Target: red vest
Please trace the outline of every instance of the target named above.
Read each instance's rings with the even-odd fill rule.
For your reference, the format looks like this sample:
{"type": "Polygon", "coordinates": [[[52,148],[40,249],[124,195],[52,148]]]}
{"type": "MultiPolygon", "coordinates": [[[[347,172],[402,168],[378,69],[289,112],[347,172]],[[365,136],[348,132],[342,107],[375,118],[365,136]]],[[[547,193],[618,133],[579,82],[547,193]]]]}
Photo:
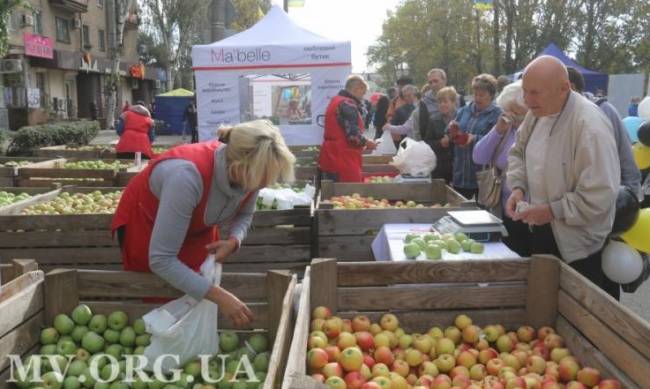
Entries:
{"type": "MultiPolygon", "coordinates": [[[[149,179],[154,167],[161,161],[168,159],[183,159],[192,162],[197,168],[201,176],[203,184],[203,192],[200,202],[194,210],[186,236],[181,249],[178,254],[179,259],[189,267],[198,272],[207,255],[206,245],[219,239],[219,234],[216,226],[207,226],[204,222],[204,215],[208,199],[208,195],[214,175],[214,159],[215,151],[221,143],[217,141],[183,145],[170,149],[150,163],[145,169],[130,181],[122,196],[112,223],[113,234],[120,226],[126,226],[124,239],[122,247],[122,257],[125,270],[149,272],[149,247],[159,201],[149,188],[149,179]]],[[[250,192],[243,200],[242,205],[250,198],[250,192]]]]}
{"type": "Polygon", "coordinates": [[[130,111],[126,111],[124,121],[124,131],[120,138],[115,150],[119,153],[130,152],[141,152],[150,158],[154,156],[151,147],[151,142],[149,138],[149,132],[153,124],[153,120],[149,117],[130,111]]]}
{"type": "MultiPolygon", "coordinates": [[[[358,103],[354,99],[347,97],[338,95],[333,97],[326,111],[325,120],[324,140],[320,152],[319,163],[320,169],[324,172],[337,174],[339,182],[363,182],[362,171],[362,147],[352,147],[348,141],[345,130],[339,123],[337,117],[338,106],[345,101],[350,101],[356,105],[358,103]]],[[[360,114],[358,114],[358,125],[361,132],[363,132],[364,127],[362,119],[360,114]]]]}

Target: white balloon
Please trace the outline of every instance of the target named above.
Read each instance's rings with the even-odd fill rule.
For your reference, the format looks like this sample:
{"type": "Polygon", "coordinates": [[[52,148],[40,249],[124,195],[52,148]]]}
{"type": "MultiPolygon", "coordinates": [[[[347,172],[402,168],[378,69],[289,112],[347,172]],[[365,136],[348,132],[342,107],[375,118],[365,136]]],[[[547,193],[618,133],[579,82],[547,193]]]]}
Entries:
{"type": "Polygon", "coordinates": [[[614,241],[610,241],[603,251],[602,256],[602,269],[605,275],[611,280],[618,283],[623,284],[629,283],[635,281],[641,274],[643,270],[643,261],[641,256],[637,250],[622,242],[614,241]]]}
{"type": "Polygon", "coordinates": [[[640,103],[638,107],[638,116],[642,118],[647,120],[650,119],[650,96],[646,96],[640,103]]]}

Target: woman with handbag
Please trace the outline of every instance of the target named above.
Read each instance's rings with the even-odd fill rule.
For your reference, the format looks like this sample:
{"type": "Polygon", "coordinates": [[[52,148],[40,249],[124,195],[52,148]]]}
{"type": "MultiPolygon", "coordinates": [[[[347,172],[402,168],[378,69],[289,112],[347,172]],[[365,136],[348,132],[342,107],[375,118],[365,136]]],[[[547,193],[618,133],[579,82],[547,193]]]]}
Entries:
{"type": "Polygon", "coordinates": [[[502,113],[497,122],[490,132],[475,145],[472,156],[474,163],[485,168],[477,172],[478,192],[478,202],[497,216],[501,217],[508,232],[509,236],[503,240],[508,247],[522,256],[529,256],[529,231],[527,225],[519,221],[512,220],[503,212],[504,206],[511,193],[506,184],[505,175],[507,168],[509,151],[515,141],[515,134],[518,127],[523,120],[528,110],[524,102],[522,85],[521,80],[507,85],[497,99],[496,103],[501,108],[502,113]]]}

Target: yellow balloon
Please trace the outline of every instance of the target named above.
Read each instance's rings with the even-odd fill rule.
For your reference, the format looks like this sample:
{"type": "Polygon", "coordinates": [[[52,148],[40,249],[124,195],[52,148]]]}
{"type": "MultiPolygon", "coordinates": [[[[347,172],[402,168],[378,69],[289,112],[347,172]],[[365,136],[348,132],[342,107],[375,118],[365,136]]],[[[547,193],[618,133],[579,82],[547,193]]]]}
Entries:
{"type": "Polygon", "coordinates": [[[641,210],[635,224],[627,231],[621,235],[622,239],[628,244],[639,251],[646,253],[650,253],[650,208],[646,208],[641,210]]]}
{"type": "Polygon", "coordinates": [[[645,169],[650,167],[650,147],[645,146],[641,143],[637,143],[632,146],[634,158],[637,165],[641,170],[645,169]]]}

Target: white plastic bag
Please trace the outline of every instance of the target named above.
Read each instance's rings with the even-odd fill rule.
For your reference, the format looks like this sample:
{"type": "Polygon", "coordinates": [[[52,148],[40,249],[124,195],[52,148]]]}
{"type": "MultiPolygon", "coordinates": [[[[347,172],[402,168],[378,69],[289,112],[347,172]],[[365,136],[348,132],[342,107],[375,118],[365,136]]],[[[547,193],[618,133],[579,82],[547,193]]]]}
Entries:
{"type": "MultiPolygon", "coordinates": [[[[144,355],[147,359],[147,369],[151,371],[157,358],[164,354],[171,354],[179,357],[179,364],[172,358],[166,357],[162,363],[162,371],[166,373],[175,368],[182,366],[188,361],[198,355],[214,355],[218,350],[217,318],[218,306],[205,298],[199,302],[187,294],[147,313],[143,318],[147,332],[151,333],[151,344],[144,349],[144,355]]],[[[201,266],[201,274],[209,280],[213,286],[219,286],[221,279],[222,265],[215,261],[214,255],[209,255],[201,266]]]]}
{"type": "Polygon", "coordinates": [[[397,152],[393,139],[389,131],[384,131],[382,137],[378,139],[379,143],[377,147],[370,155],[395,155],[397,152]]]}
{"type": "Polygon", "coordinates": [[[391,164],[395,166],[399,170],[402,175],[406,174],[417,177],[424,177],[429,175],[436,168],[436,157],[434,152],[429,145],[422,141],[415,141],[408,137],[401,141],[398,151],[391,164]]]}

